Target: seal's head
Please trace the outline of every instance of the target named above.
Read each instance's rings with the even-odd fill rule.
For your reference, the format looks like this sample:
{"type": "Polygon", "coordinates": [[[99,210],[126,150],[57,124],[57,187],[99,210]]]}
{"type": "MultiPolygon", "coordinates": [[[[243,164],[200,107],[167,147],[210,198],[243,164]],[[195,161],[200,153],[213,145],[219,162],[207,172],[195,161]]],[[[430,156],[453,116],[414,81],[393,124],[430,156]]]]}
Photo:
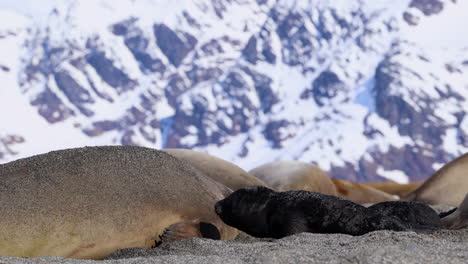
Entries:
{"type": "Polygon", "coordinates": [[[275,192],[272,190],[263,186],[251,186],[242,188],[234,192],[224,199],[215,204],[215,211],[222,220],[227,224],[256,237],[265,237],[268,232],[268,225],[267,221],[268,217],[268,208],[267,206],[272,196],[275,192]]]}

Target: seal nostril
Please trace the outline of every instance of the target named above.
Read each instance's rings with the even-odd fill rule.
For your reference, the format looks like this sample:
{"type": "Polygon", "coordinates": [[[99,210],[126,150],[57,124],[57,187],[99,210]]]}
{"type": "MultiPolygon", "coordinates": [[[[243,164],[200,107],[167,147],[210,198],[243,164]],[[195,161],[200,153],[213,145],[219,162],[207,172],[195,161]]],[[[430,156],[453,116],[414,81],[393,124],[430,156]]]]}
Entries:
{"type": "Polygon", "coordinates": [[[216,214],[221,215],[222,211],[222,207],[220,203],[219,202],[215,204],[215,210],[216,214]]]}

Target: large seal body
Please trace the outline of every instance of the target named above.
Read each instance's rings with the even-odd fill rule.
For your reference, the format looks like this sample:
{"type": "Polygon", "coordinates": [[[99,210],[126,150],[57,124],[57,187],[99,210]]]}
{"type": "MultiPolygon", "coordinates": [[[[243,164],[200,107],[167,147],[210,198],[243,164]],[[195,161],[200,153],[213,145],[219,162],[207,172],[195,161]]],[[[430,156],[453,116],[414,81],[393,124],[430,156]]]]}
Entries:
{"type": "Polygon", "coordinates": [[[195,236],[202,236],[201,226],[215,227],[221,239],[233,239],[238,231],[225,225],[214,212],[213,204],[230,193],[228,189],[205,176],[189,165],[161,151],[139,147],[112,146],[114,147],[91,147],[57,151],[11,162],[0,166],[0,255],[32,257],[45,256],[58,256],[74,258],[90,258],[99,259],[118,249],[130,247],[152,247],[166,235],[174,239],[195,236]]]}
{"type": "Polygon", "coordinates": [[[337,192],[337,196],[360,204],[375,203],[386,201],[395,201],[399,200],[399,197],[387,193],[372,187],[361,184],[339,179],[333,178],[332,177],[332,181],[335,185],[337,192]]]}
{"type": "Polygon", "coordinates": [[[277,191],[304,190],[333,195],[337,194],[335,186],[325,171],[311,164],[297,161],[276,161],[274,162],[268,163],[250,170],[249,173],[253,175],[266,183],[277,191]]]}
{"type": "Polygon", "coordinates": [[[449,214],[442,217],[442,223],[445,228],[454,230],[457,229],[468,228],[468,194],[467,192],[464,199],[457,209],[452,210],[449,214]]]}
{"type": "Polygon", "coordinates": [[[163,151],[185,161],[211,178],[230,188],[232,190],[236,190],[243,187],[260,185],[263,186],[267,186],[264,182],[256,178],[238,166],[232,163],[209,154],[201,152],[185,149],[163,149],[163,151]]]}
{"type": "Polygon", "coordinates": [[[403,198],[407,200],[418,201],[431,204],[443,204],[457,206],[463,201],[466,193],[468,193],[468,153],[448,163],[436,172],[417,189],[403,198]]]}
{"type": "Polygon", "coordinates": [[[323,233],[341,233],[353,235],[360,235],[377,230],[411,231],[430,230],[440,228],[440,223],[431,224],[434,216],[438,219],[437,213],[427,206],[422,204],[415,208],[407,202],[396,202],[384,204],[370,209],[363,206],[341,198],[314,192],[298,191],[276,192],[263,186],[239,189],[215,205],[216,212],[226,224],[233,226],[253,236],[278,238],[302,232],[323,233]],[[412,216],[405,219],[400,212],[404,212],[412,216]],[[431,221],[424,220],[428,211],[431,221]],[[428,207],[423,209],[419,207],[428,207]]]}
{"type": "Polygon", "coordinates": [[[382,182],[364,182],[360,184],[371,187],[392,195],[397,195],[401,197],[408,194],[412,192],[421,186],[423,182],[413,182],[402,184],[392,181],[386,181],[382,182]]]}

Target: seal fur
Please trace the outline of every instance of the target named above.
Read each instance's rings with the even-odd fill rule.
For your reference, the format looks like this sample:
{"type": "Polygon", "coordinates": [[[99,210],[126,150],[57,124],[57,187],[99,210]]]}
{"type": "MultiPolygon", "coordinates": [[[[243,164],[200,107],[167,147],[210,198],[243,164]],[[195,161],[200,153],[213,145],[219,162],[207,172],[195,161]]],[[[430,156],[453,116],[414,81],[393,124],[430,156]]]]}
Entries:
{"type": "Polygon", "coordinates": [[[254,186],[237,190],[226,198],[215,204],[215,211],[225,223],[256,237],[266,237],[279,238],[302,232],[323,233],[341,233],[353,235],[360,235],[377,230],[411,231],[432,230],[438,229],[441,225],[437,213],[426,205],[422,204],[415,205],[408,202],[400,202],[384,203],[371,208],[367,208],[363,206],[341,198],[316,192],[300,191],[277,192],[262,186],[254,186]],[[431,220],[424,220],[427,216],[431,220]],[[402,218],[408,215],[412,217],[402,218]]]}
{"type": "Polygon", "coordinates": [[[379,190],[392,195],[397,195],[401,197],[410,193],[415,190],[421,186],[423,182],[413,182],[402,184],[392,181],[385,181],[383,182],[364,182],[360,184],[362,184],[379,190]]]}
{"type": "Polygon", "coordinates": [[[238,166],[232,163],[214,156],[207,153],[184,149],[164,149],[162,150],[174,156],[187,162],[200,171],[209,177],[228,187],[232,190],[236,190],[243,187],[258,185],[267,186],[264,182],[256,178],[238,166]]]}
{"type": "Polygon", "coordinates": [[[457,209],[455,209],[450,211],[448,215],[444,215],[442,218],[442,223],[445,228],[453,230],[457,229],[468,228],[468,194],[467,192],[464,199],[457,209]]]}
{"type": "Polygon", "coordinates": [[[338,194],[334,184],[325,172],[316,166],[308,163],[296,161],[274,161],[255,168],[248,172],[266,183],[274,189],[278,191],[300,190],[304,190],[318,192],[326,194],[334,195],[338,194]]]}
{"type": "Polygon", "coordinates": [[[454,206],[458,206],[463,200],[468,190],[468,153],[457,158],[445,165],[424,182],[419,188],[403,197],[404,200],[417,201],[432,204],[444,204],[454,206]]]}
{"type": "Polygon", "coordinates": [[[361,204],[372,203],[376,203],[386,201],[396,201],[400,199],[396,196],[392,195],[364,184],[361,184],[339,179],[333,178],[332,177],[331,181],[335,184],[337,192],[337,196],[361,204]]]}

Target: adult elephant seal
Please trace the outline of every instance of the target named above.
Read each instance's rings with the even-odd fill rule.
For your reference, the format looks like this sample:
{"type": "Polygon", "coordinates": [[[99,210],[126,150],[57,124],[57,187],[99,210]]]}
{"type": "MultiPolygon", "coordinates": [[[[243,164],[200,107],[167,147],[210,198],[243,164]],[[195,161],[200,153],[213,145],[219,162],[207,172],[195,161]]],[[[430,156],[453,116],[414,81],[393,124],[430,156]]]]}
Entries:
{"type": "Polygon", "coordinates": [[[319,168],[311,164],[297,161],[275,161],[250,170],[249,173],[253,175],[266,183],[276,190],[279,191],[300,190],[304,190],[318,192],[325,194],[336,195],[336,190],[334,184],[325,172],[319,168]]]}
{"type": "Polygon", "coordinates": [[[216,202],[229,194],[230,190],[200,173],[189,165],[161,151],[139,147],[111,146],[113,147],[89,147],[56,151],[11,162],[0,166],[0,255],[28,257],[52,256],[99,259],[118,249],[133,247],[154,247],[158,242],[197,236],[221,239],[233,239],[238,231],[224,224],[214,212],[213,207],[216,202]]]}
{"type": "Polygon", "coordinates": [[[339,179],[331,178],[332,182],[335,184],[337,192],[337,196],[361,204],[371,203],[375,203],[387,201],[395,201],[400,199],[396,196],[392,195],[371,187],[361,184],[339,179]]]}
{"type": "Polygon", "coordinates": [[[468,194],[467,192],[463,201],[459,206],[459,207],[446,213],[439,214],[442,218],[442,224],[443,224],[445,228],[455,230],[457,229],[468,228],[468,194]]]}
{"type": "Polygon", "coordinates": [[[468,153],[461,156],[445,165],[435,173],[417,189],[404,197],[402,198],[406,200],[418,201],[430,204],[444,204],[454,206],[458,206],[463,200],[468,190],[468,153]]]}
{"type": "Polygon", "coordinates": [[[412,192],[421,186],[423,182],[413,182],[402,184],[392,181],[386,181],[382,182],[364,182],[360,184],[362,184],[379,190],[389,194],[396,195],[400,196],[401,197],[408,194],[412,192]]]}
{"type": "Polygon", "coordinates": [[[204,173],[206,175],[233,190],[236,190],[243,187],[257,185],[266,186],[265,183],[251,175],[241,168],[234,164],[206,153],[185,149],[163,149],[163,151],[187,162],[197,169],[204,173]]]}

